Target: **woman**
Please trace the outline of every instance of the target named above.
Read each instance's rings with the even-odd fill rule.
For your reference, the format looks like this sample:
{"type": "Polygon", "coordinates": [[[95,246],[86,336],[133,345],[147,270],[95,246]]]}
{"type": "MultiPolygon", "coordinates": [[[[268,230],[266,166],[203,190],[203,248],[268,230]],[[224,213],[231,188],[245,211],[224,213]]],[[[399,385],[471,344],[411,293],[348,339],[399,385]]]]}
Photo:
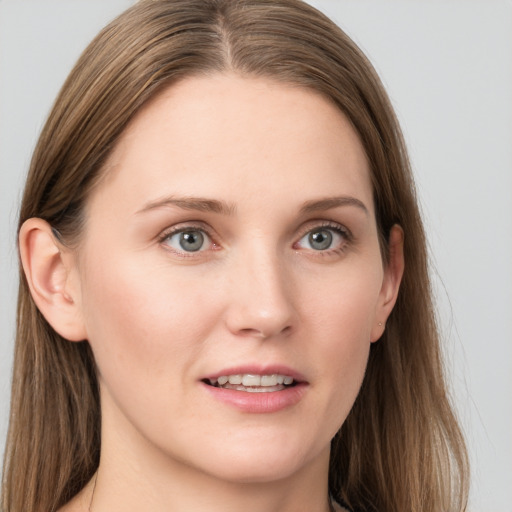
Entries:
{"type": "Polygon", "coordinates": [[[430,293],[424,236],[399,127],[377,76],[353,42],[320,13],[299,1],[142,1],[105,28],[83,54],[61,91],[35,151],[20,214],[19,244],[22,265],[12,405],[3,490],[3,509],[11,511],[193,510],[316,511],[464,510],[468,488],[464,443],[446,396],[430,293]]]}

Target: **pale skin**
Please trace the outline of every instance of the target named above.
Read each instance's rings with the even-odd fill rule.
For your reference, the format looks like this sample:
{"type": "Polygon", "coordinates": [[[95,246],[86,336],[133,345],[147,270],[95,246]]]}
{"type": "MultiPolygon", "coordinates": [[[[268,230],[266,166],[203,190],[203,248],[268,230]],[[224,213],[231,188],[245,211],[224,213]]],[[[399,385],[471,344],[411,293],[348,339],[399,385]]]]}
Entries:
{"type": "Polygon", "coordinates": [[[396,299],[403,271],[402,230],[395,225],[389,236],[390,262],[384,266],[379,246],[368,163],[356,133],[339,110],[314,92],[267,80],[222,74],[186,79],[162,92],[137,115],[106,163],[105,177],[87,200],[85,229],[78,248],[71,251],[55,239],[47,222],[29,219],[20,232],[20,249],[24,268],[35,302],[55,330],[71,342],[89,340],[98,366],[102,413],[102,452],[93,497],[93,480],[61,511],[65,512],[102,511],[329,512],[327,485],[330,441],[345,420],[361,386],[371,344],[380,338],[396,299]],[[300,399],[275,410],[254,412],[219,400],[205,378],[246,364],[263,370],[272,364],[298,373],[302,379],[300,399]]]}

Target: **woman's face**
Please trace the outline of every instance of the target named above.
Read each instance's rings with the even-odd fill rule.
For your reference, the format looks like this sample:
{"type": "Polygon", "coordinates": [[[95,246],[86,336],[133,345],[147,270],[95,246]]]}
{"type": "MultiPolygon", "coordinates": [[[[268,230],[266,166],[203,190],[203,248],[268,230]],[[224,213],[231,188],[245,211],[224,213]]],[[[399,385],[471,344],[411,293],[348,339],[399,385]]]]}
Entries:
{"type": "Polygon", "coordinates": [[[141,111],[123,135],[106,166],[106,177],[91,195],[86,209],[87,221],[76,271],[79,281],[79,308],[98,368],[102,402],[104,448],[117,443],[135,454],[143,453],[171,466],[183,466],[229,481],[264,481],[282,478],[309,467],[327,467],[330,441],[351,409],[362,382],[371,342],[380,336],[389,309],[390,283],[381,261],[368,165],[362,146],[349,122],[333,105],[312,91],[261,79],[216,75],[185,80],[165,90],[141,111]]]}

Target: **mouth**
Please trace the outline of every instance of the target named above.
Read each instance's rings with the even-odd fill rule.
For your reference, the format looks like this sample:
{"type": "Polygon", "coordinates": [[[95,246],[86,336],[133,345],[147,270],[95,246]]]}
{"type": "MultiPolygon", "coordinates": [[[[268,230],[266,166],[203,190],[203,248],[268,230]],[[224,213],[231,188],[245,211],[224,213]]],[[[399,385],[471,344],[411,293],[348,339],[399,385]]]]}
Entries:
{"type": "Polygon", "coordinates": [[[260,414],[274,413],[279,411],[290,410],[306,396],[309,385],[305,377],[292,368],[281,365],[269,365],[261,366],[257,364],[226,368],[217,373],[204,376],[201,380],[201,384],[211,397],[218,401],[238,410],[243,413],[260,414]]]}
{"type": "Polygon", "coordinates": [[[268,393],[282,391],[289,388],[295,387],[299,382],[295,380],[292,376],[281,374],[254,374],[247,373],[243,374],[224,375],[214,378],[203,379],[204,383],[210,386],[223,389],[253,393],[268,393]]]}

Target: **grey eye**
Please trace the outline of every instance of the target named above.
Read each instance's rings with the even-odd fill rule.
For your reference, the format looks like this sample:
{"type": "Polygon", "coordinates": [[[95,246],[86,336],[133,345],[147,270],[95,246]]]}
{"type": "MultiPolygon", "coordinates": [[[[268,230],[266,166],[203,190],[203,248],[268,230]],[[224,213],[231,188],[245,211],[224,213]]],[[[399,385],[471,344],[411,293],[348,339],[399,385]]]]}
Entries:
{"type": "Polygon", "coordinates": [[[189,230],[177,232],[169,236],[166,243],[173,248],[179,251],[192,252],[197,252],[204,248],[205,244],[208,238],[201,230],[189,230]]]}
{"type": "Polygon", "coordinates": [[[347,235],[341,228],[320,226],[313,229],[306,233],[299,241],[297,245],[301,248],[316,251],[326,251],[330,249],[342,248],[347,241],[347,235]]]}
{"type": "Polygon", "coordinates": [[[332,244],[333,238],[332,233],[328,230],[322,229],[309,233],[308,237],[308,241],[311,248],[315,250],[324,250],[330,248],[332,244]]]}

